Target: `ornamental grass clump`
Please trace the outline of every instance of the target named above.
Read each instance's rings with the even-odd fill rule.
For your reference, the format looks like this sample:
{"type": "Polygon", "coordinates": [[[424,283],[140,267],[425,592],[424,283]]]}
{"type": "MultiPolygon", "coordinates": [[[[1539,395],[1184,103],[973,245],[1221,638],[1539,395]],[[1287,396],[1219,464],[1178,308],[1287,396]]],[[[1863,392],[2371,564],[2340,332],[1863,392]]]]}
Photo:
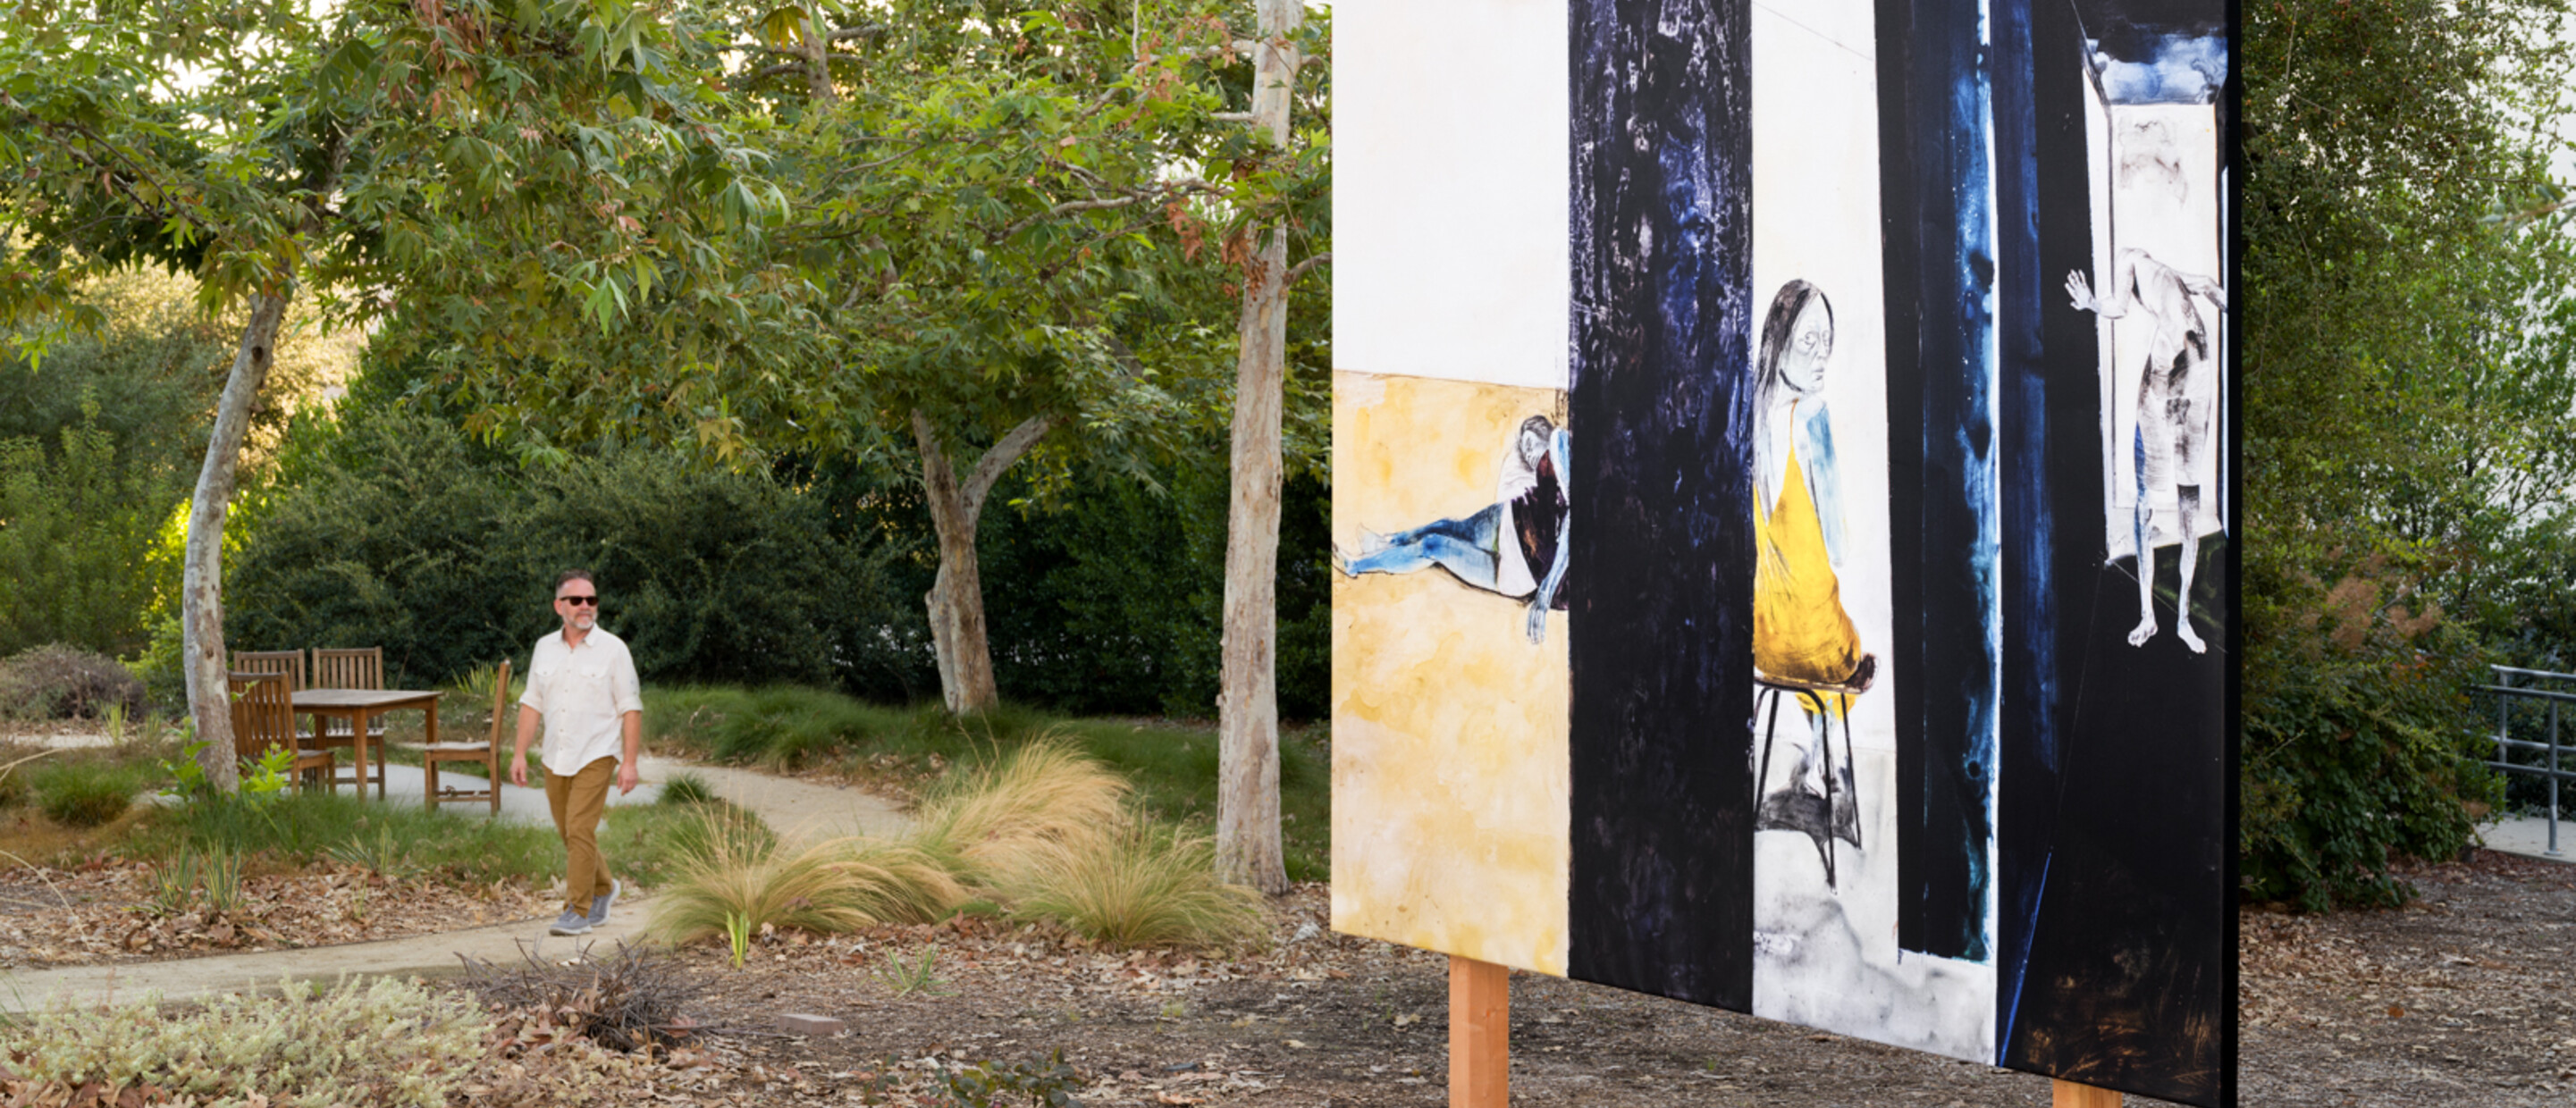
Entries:
{"type": "Polygon", "coordinates": [[[105,1092],[99,1104],[193,1099],[201,1103],[270,1103],[441,1106],[480,1055],[488,1024],[471,995],[433,993],[419,985],[386,977],[344,980],[328,990],[286,982],[283,997],[223,995],[192,1011],[164,1013],[153,998],[106,1009],[57,1003],[0,1028],[0,1054],[17,1080],[71,1097],[94,1085],[105,1092]]]}
{"type": "Polygon", "coordinates": [[[1025,854],[1003,878],[1000,893],[1016,919],[1052,921],[1085,938],[1116,947],[1156,946],[1222,948],[1250,944],[1262,935],[1267,914],[1257,891],[1220,881],[1215,875],[1213,842],[1204,836],[1138,819],[1110,833],[1079,842],[1054,844],[1025,854]]]}
{"type": "Polygon", "coordinates": [[[1258,940],[1266,915],[1259,894],[1215,879],[1212,844],[1204,836],[1160,824],[1137,811],[1127,779],[1058,738],[1047,738],[983,765],[961,768],[918,809],[914,830],[895,838],[848,837],[796,848],[781,845],[754,822],[708,817],[678,878],[656,898],[653,934],[675,944],[732,936],[738,955],[756,935],[784,927],[819,933],[843,932],[876,923],[933,923],[980,899],[1018,920],[1051,922],[1093,941],[1116,946],[1231,947],[1258,940]]]}
{"type": "Polygon", "coordinates": [[[1126,805],[1132,787],[1124,777],[1079,751],[1061,735],[1040,738],[996,761],[958,769],[920,808],[911,841],[956,870],[962,879],[986,885],[1044,853],[1066,847],[1083,848],[1131,821],[1126,805]]]}
{"type": "Polygon", "coordinates": [[[926,922],[944,917],[967,898],[966,889],[938,862],[912,845],[863,839],[836,839],[798,847],[782,844],[755,822],[709,815],[696,851],[679,865],[676,876],[656,898],[650,931],[676,945],[728,934],[729,926],[756,934],[771,929],[794,929],[817,933],[841,933],[880,923],[926,922]]]}

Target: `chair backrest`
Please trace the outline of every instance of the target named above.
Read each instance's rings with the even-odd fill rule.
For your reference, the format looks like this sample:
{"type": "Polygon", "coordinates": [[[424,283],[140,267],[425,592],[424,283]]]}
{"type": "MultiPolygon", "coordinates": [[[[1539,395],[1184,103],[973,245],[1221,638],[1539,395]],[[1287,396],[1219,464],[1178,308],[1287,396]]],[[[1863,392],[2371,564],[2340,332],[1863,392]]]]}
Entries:
{"type": "Polygon", "coordinates": [[[498,664],[494,677],[494,692],[488,741],[496,752],[502,742],[505,718],[515,718],[515,713],[509,713],[512,668],[510,661],[504,660],[498,664]]]}
{"type": "Polygon", "coordinates": [[[295,747],[295,738],[292,693],[287,686],[284,673],[231,672],[229,685],[233,694],[232,713],[236,754],[243,759],[257,759],[273,746],[295,747]]]}
{"type": "Polygon", "coordinates": [[[314,688],[331,688],[379,690],[383,688],[381,652],[380,648],[313,648],[314,688]]]}
{"type": "Polygon", "coordinates": [[[286,677],[289,694],[310,687],[305,683],[306,661],[305,652],[301,650],[283,651],[237,651],[233,653],[231,670],[235,672],[281,674],[286,677]]]}

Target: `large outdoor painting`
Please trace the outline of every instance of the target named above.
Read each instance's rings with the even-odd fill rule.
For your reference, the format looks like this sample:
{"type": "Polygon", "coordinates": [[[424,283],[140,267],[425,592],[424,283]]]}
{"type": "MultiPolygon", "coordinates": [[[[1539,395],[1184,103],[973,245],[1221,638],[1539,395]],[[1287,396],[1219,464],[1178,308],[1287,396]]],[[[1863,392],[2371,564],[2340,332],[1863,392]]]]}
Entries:
{"type": "Polygon", "coordinates": [[[1345,931],[1722,1007],[1882,1042],[2195,1104],[2233,1103],[2230,670],[2233,425],[2227,194],[2229,38],[2217,0],[1801,0],[1407,0],[1339,9],[1335,431],[1335,925],[1345,931]],[[1562,78],[1507,105],[1479,99],[1497,70],[1562,78]]]}

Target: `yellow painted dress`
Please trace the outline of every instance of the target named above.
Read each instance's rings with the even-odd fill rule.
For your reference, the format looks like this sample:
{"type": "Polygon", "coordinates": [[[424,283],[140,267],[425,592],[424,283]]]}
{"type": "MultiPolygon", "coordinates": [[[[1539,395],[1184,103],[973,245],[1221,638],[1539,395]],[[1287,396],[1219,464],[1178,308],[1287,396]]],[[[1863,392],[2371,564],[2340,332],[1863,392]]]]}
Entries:
{"type": "Polygon", "coordinates": [[[1855,627],[1839,600],[1839,582],[1832,569],[1818,516],[1793,444],[1777,502],[1767,513],[1757,509],[1754,519],[1758,558],[1754,585],[1754,655],[1757,672],[1767,677],[1816,684],[1842,684],[1854,674],[1864,653],[1855,627]]]}

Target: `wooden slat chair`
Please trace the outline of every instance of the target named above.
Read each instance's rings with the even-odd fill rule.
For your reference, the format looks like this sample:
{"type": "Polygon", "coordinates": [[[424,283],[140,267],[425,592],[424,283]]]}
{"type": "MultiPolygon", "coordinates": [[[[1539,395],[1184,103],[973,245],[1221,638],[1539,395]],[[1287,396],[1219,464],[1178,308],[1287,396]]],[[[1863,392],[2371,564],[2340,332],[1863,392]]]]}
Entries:
{"type": "Polygon", "coordinates": [[[336,773],[336,754],[330,750],[299,746],[287,673],[237,671],[229,673],[236,756],[244,760],[258,761],[272,748],[282,747],[295,751],[292,771],[300,789],[309,789],[318,783],[328,784],[336,773]]]}
{"type": "Polygon", "coordinates": [[[287,690],[290,694],[305,690],[306,656],[303,650],[283,651],[234,651],[231,671],[245,673],[281,674],[287,677],[287,690]]]}
{"type": "Polygon", "coordinates": [[[510,662],[504,661],[497,667],[490,725],[485,740],[423,744],[405,744],[407,749],[421,752],[424,766],[425,806],[434,811],[439,803],[479,800],[488,800],[491,814],[498,816],[501,804],[501,778],[498,772],[497,751],[502,740],[504,721],[515,717],[515,712],[508,712],[511,669],[510,662]],[[440,786],[439,765],[447,762],[479,763],[484,768],[487,786],[479,790],[440,786]]]}
{"type": "MultiPolygon", "coordinates": [[[[381,647],[375,648],[316,648],[312,649],[314,682],[311,688],[383,690],[381,647]]],[[[347,720],[330,720],[332,737],[346,739],[350,733],[347,720]]],[[[382,741],[383,723],[371,720],[369,738],[371,743],[382,741]]]]}
{"type": "MultiPolygon", "coordinates": [[[[312,682],[308,689],[383,689],[381,652],[380,648],[312,648],[312,682]]],[[[348,748],[354,752],[356,744],[349,719],[327,718],[321,721],[322,732],[307,744],[332,749],[348,748]]],[[[358,790],[363,793],[369,780],[376,781],[380,792],[383,788],[382,755],[374,755],[374,766],[358,765],[353,770],[358,790]]],[[[371,750],[381,750],[385,732],[382,719],[370,720],[368,740],[371,750]]]]}

